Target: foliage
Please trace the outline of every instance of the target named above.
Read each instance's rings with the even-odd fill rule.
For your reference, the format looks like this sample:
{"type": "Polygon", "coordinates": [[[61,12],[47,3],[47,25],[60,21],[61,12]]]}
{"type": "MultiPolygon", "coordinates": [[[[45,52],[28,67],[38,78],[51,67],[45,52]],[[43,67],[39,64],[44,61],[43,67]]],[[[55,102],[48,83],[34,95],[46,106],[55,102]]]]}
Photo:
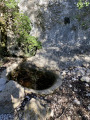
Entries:
{"type": "Polygon", "coordinates": [[[3,10],[5,22],[5,28],[8,29],[12,30],[16,37],[16,41],[18,45],[23,51],[23,52],[27,54],[27,53],[33,55],[36,53],[36,50],[41,48],[41,43],[38,41],[36,40],[38,39],[33,36],[30,36],[31,27],[30,25],[30,21],[29,17],[24,14],[19,12],[18,4],[19,3],[14,0],[0,0],[0,2],[3,2],[4,4],[3,10]],[[11,24],[9,26],[9,20],[11,24]],[[33,48],[33,52],[31,52],[32,50],[33,48]]]}
{"type": "Polygon", "coordinates": [[[79,0],[77,4],[77,7],[80,9],[86,6],[86,7],[89,6],[90,2],[87,0],[79,0]]]}
{"type": "Polygon", "coordinates": [[[6,1],[5,2],[6,6],[11,9],[12,8],[16,8],[18,4],[19,3],[14,0],[8,0],[6,1]]]}

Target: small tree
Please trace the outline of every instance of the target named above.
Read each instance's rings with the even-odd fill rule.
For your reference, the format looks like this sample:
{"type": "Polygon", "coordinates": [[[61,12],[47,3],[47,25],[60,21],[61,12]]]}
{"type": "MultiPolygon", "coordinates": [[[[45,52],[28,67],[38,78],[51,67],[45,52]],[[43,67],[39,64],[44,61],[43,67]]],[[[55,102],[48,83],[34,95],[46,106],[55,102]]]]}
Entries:
{"type": "MultiPolygon", "coordinates": [[[[18,45],[25,54],[29,54],[34,55],[36,53],[37,49],[40,49],[41,47],[41,42],[37,41],[37,38],[33,37],[35,36],[30,36],[30,34],[29,34],[31,29],[30,22],[30,21],[29,17],[24,14],[19,12],[19,10],[18,3],[14,0],[0,0],[1,6],[2,4],[3,12],[3,16],[2,18],[5,22],[3,26],[0,21],[0,27],[1,27],[6,30],[4,30],[4,34],[3,36],[7,35],[6,34],[7,29],[12,30],[16,37],[16,41],[18,45]],[[8,23],[10,22],[11,24],[8,23]]],[[[7,46],[7,41],[6,37],[4,41],[4,39],[2,40],[3,42],[6,41],[5,46],[6,48],[7,46]]]]}

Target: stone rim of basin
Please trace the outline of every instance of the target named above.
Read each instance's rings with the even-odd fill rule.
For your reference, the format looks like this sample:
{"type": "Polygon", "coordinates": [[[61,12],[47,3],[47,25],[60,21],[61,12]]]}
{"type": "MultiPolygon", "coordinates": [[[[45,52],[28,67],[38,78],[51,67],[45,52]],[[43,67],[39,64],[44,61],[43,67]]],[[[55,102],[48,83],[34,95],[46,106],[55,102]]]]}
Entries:
{"type": "MultiPolygon", "coordinates": [[[[50,87],[44,90],[35,90],[31,88],[27,88],[22,86],[22,88],[24,88],[26,94],[29,93],[33,92],[39,94],[49,94],[53,93],[57,88],[58,90],[59,85],[60,87],[62,83],[62,77],[60,75],[60,71],[56,70],[57,71],[54,70],[50,70],[53,71],[54,71],[57,76],[58,74],[58,78],[57,78],[55,83],[50,87]]],[[[10,72],[17,68],[17,67],[20,63],[21,62],[18,63],[14,63],[9,67],[5,68],[7,69],[5,70],[1,73],[1,77],[4,79],[6,79],[6,82],[9,82],[10,80],[9,81],[7,77],[10,72]]],[[[18,84],[20,85],[19,82],[18,84]]]]}

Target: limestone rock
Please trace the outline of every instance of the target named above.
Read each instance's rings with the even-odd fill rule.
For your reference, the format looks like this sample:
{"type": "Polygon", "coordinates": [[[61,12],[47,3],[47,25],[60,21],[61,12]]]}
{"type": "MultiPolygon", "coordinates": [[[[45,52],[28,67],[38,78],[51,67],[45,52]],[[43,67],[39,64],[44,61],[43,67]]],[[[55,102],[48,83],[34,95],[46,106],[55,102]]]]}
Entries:
{"type": "Polygon", "coordinates": [[[6,85],[4,90],[0,93],[0,114],[6,113],[10,113],[14,111],[14,109],[20,105],[21,101],[22,99],[23,101],[24,95],[24,88],[22,87],[17,83],[13,81],[9,81],[6,85]]]}
{"type": "Polygon", "coordinates": [[[81,79],[81,81],[90,82],[90,77],[86,76],[83,76],[81,79]]]}
{"type": "Polygon", "coordinates": [[[80,105],[81,104],[79,100],[76,98],[75,98],[73,102],[78,105],[80,105]]]}
{"type": "Polygon", "coordinates": [[[2,91],[5,87],[6,79],[0,78],[0,91],[2,91]]]}
{"type": "MultiPolygon", "coordinates": [[[[90,17],[87,16],[90,14],[84,11],[85,10],[79,11],[76,6],[76,1],[72,1],[54,0],[20,0],[19,4],[20,10],[21,11],[22,11],[28,15],[32,24],[32,29],[30,32],[31,35],[37,37],[42,43],[43,48],[42,50],[37,52],[37,57],[34,57],[32,61],[44,66],[49,66],[55,64],[60,68],[62,67],[63,68],[74,65],[83,65],[81,64],[85,61],[90,61],[90,56],[84,55],[85,56],[80,56],[80,54],[90,51],[89,36],[90,36],[89,31],[89,22],[88,22],[90,17]],[[86,26],[88,26],[86,30],[84,30],[83,31],[82,26],[83,19],[87,24],[86,26]],[[64,24],[64,18],[68,18],[67,22],[71,24],[64,24]],[[83,15],[86,13],[87,13],[87,15],[83,15]]],[[[84,71],[81,71],[80,74],[85,74],[84,71]]],[[[83,66],[87,66],[89,65],[85,65],[83,66]]]]}
{"type": "Polygon", "coordinates": [[[6,80],[2,78],[0,78],[0,85],[2,85],[6,83],[6,80]]]}
{"type": "Polygon", "coordinates": [[[28,102],[24,109],[24,113],[23,111],[24,115],[23,113],[23,119],[26,120],[47,120],[45,119],[49,117],[51,112],[49,111],[51,110],[47,110],[49,109],[45,106],[41,104],[43,103],[40,103],[40,101],[33,98],[32,97],[31,101],[28,102]]]}
{"type": "Polygon", "coordinates": [[[86,96],[89,97],[90,97],[90,93],[87,93],[86,96]]]}
{"type": "Polygon", "coordinates": [[[14,62],[15,60],[15,62],[8,65],[6,69],[2,71],[0,77],[4,79],[6,81],[8,81],[8,77],[7,77],[10,72],[14,70],[14,69],[18,67],[18,66],[22,61],[23,60],[18,58],[16,59],[17,58],[13,59],[14,62]]]}
{"type": "Polygon", "coordinates": [[[90,111],[90,103],[88,106],[88,110],[90,111]]]}

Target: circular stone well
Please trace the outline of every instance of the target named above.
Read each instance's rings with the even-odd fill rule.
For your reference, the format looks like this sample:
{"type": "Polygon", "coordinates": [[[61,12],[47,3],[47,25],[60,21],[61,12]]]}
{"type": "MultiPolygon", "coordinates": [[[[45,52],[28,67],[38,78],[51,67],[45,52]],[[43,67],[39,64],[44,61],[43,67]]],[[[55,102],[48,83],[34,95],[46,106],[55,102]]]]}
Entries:
{"type": "Polygon", "coordinates": [[[31,65],[26,62],[23,62],[20,64],[13,70],[8,73],[7,77],[9,80],[13,80],[17,82],[27,90],[28,90],[28,91],[32,89],[36,91],[38,91],[45,94],[48,94],[54,91],[54,89],[55,89],[59,86],[61,85],[61,81],[59,73],[53,70],[48,70],[44,68],[40,68],[34,65],[31,65]]]}

